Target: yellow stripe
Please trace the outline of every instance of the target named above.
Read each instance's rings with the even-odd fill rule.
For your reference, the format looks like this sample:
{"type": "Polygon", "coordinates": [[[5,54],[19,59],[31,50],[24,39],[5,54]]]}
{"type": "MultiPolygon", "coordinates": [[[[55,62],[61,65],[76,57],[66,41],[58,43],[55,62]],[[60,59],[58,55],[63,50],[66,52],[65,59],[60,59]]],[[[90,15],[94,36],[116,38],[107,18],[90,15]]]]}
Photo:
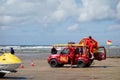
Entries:
{"type": "Polygon", "coordinates": [[[72,46],[76,47],[75,46],[77,47],[78,46],[85,46],[82,44],[56,44],[52,46],[61,47],[72,46]]]}

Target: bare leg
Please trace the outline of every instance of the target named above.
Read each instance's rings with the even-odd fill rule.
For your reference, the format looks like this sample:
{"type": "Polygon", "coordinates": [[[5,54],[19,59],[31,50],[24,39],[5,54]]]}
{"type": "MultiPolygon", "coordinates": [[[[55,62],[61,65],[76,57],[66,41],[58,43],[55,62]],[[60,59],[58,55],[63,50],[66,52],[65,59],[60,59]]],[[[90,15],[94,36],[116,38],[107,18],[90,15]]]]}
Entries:
{"type": "Polygon", "coordinates": [[[72,69],[73,60],[71,60],[71,67],[72,69]]]}
{"type": "Polygon", "coordinates": [[[94,59],[94,54],[91,52],[90,52],[92,56],[91,59],[94,59]]]}

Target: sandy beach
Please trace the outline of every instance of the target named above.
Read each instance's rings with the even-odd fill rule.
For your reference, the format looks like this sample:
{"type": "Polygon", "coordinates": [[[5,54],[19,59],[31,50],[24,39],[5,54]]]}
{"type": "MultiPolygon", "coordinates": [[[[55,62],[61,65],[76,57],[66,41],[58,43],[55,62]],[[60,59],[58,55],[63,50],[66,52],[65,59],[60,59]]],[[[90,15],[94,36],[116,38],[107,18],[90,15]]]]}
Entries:
{"type": "Polygon", "coordinates": [[[70,65],[65,65],[64,67],[60,68],[51,68],[47,62],[47,57],[49,54],[47,53],[45,54],[43,55],[45,56],[41,56],[42,54],[24,55],[17,54],[17,56],[21,58],[22,59],[24,68],[19,68],[17,73],[14,73],[6,74],[4,78],[0,79],[3,80],[120,80],[120,58],[107,58],[107,60],[101,61],[94,61],[92,65],[90,67],[86,68],[76,68],[76,66],[75,66],[72,68],[70,68],[70,65]],[[32,66],[32,64],[33,62],[35,66],[32,66]]]}

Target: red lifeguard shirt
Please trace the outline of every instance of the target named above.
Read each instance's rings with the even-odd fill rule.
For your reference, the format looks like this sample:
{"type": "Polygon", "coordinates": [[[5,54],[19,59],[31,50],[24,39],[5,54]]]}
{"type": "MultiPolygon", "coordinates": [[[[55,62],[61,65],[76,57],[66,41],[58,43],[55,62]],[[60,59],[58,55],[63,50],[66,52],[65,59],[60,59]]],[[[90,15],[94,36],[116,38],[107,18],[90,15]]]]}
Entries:
{"type": "Polygon", "coordinates": [[[86,45],[90,48],[90,52],[94,53],[93,52],[93,47],[95,46],[92,41],[94,40],[90,39],[87,39],[86,41],[86,45]]]}
{"type": "Polygon", "coordinates": [[[75,50],[74,52],[74,47],[70,47],[70,55],[69,53],[70,59],[73,59],[74,58],[74,54],[75,50]]]}

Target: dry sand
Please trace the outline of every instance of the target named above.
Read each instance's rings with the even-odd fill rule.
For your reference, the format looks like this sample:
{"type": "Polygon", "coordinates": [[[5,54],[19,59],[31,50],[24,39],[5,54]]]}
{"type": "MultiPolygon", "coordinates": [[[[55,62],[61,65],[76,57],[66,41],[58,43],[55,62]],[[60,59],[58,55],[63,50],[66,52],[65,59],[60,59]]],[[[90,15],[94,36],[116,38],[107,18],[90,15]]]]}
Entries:
{"type": "Polygon", "coordinates": [[[64,67],[60,68],[51,68],[47,62],[47,59],[37,58],[31,60],[31,58],[26,58],[28,59],[23,59],[23,64],[24,68],[19,68],[17,73],[13,73],[5,75],[5,77],[0,80],[120,80],[120,58],[107,58],[107,60],[101,61],[94,61],[94,62],[90,67],[86,68],[79,68],[73,67],[75,68],[70,68],[70,65],[65,65],[64,67]],[[32,67],[31,63],[33,62],[35,65],[36,66],[32,67]]]}

